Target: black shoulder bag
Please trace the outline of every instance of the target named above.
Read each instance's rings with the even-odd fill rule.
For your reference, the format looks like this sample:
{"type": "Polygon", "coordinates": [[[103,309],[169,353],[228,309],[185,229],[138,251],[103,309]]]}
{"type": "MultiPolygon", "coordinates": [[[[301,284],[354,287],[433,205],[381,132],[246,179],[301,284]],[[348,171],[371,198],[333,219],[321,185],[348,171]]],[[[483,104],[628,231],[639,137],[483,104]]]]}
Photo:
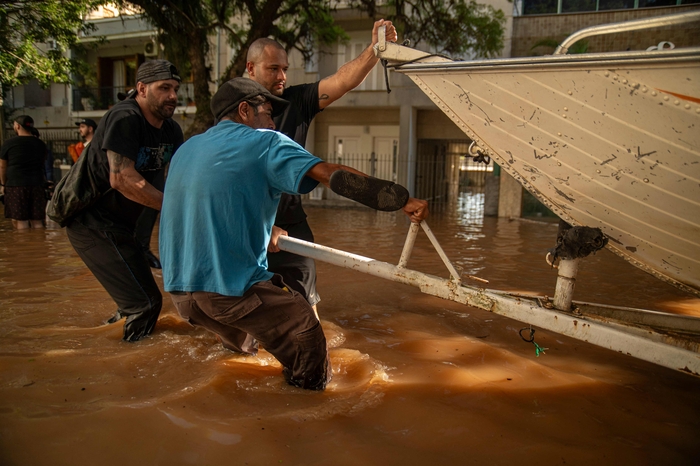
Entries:
{"type": "Polygon", "coordinates": [[[94,204],[104,193],[100,192],[94,175],[89,168],[88,157],[88,151],[84,151],[77,161],[55,187],[53,195],[48,205],[47,212],[48,217],[59,224],[62,227],[66,226],[76,215],[86,208],[94,204]]]}

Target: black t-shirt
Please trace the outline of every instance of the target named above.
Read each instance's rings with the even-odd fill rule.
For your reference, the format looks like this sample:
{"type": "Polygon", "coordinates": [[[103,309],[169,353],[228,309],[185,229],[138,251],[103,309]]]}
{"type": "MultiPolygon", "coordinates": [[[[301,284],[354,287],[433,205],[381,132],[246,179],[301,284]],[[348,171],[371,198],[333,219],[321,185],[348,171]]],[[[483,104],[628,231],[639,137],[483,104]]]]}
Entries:
{"type": "Polygon", "coordinates": [[[45,179],[45,161],[47,154],[47,147],[44,142],[33,136],[18,136],[7,140],[2,146],[0,150],[0,159],[7,161],[6,182],[6,186],[14,187],[23,186],[43,186],[45,179]]]}
{"type": "MultiPolygon", "coordinates": [[[[277,131],[281,132],[291,138],[304,148],[308,131],[312,119],[321,111],[319,105],[318,82],[311,84],[303,84],[286,88],[282,97],[290,103],[282,114],[274,118],[277,131]]],[[[301,196],[286,193],[281,196],[274,225],[281,227],[303,221],[307,217],[301,205],[301,196]]]]}
{"type": "Polygon", "coordinates": [[[160,130],[149,124],[143,116],[139,106],[135,99],[127,99],[118,103],[104,115],[84,155],[88,158],[89,169],[96,180],[98,191],[106,193],[94,205],[80,213],[75,219],[80,223],[93,229],[133,232],[135,223],[144,206],[128,199],[116,190],[110,188],[107,149],[135,161],[136,170],[143,176],[146,181],[152,184],[157,175],[163,171],[174,153],[183,142],[183,135],[180,126],[171,119],[164,121],[160,130]]]}

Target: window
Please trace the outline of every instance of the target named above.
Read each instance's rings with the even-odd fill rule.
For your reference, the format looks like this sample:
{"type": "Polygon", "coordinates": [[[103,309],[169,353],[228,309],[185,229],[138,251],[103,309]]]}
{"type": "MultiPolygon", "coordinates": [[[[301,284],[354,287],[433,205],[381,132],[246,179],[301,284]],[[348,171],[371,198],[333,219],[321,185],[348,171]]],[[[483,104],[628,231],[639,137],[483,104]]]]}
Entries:
{"type": "Polygon", "coordinates": [[[558,0],[523,0],[523,15],[538,14],[544,14],[557,13],[558,0]]]}
{"type": "Polygon", "coordinates": [[[44,107],[51,106],[51,92],[50,88],[42,89],[37,80],[33,80],[24,86],[24,107],[44,107]]]}
{"type": "Polygon", "coordinates": [[[562,0],[561,12],[564,13],[582,12],[593,11],[597,11],[597,0],[562,0]]]}
{"type": "Polygon", "coordinates": [[[523,15],[566,13],[614,10],[624,9],[645,8],[693,4],[700,3],[700,0],[523,0],[523,15]]]}
{"type": "Polygon", "coordinates": [[[629,9],[634,8],[635,0],[598,0],[599,8],[598,6],[598,11],[612,10],[621,9],[629,9]]]}

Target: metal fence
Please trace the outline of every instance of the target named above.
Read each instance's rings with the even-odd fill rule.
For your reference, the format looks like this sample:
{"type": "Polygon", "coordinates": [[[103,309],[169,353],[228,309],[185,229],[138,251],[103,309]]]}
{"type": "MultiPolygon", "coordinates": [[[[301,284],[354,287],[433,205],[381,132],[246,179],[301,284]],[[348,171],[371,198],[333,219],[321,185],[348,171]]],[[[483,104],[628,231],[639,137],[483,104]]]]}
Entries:
{"type": "Polygon", "coordinates": [[[369,154],[353,153],[345,154],[333,154],[325,157],[326,162],[347,165],[371,176],[392,181],[395,181],[397,176],[397,154],[379,154],[373,153],[369,154]]]}
{"type": "MultiPolygon", "coordinates": [[[[487,164],[474,162],[468,154],[470,140],[426,140],[418,140],[415,176],[415,192],[411,194],[418,198],[429,200],[433,207],[463,202],[464,193],[483,194],[469,199],[480,199],[483,204],[486,175],[493,171],[493,161],[487,164]]],[[[394,150],[389,153],[346,153],[321,156],[324,160],[349,166],[375,177],[393,181],[397,181],[398,161],[398,151],[394,150]]],[[[69,145],[81,141],[77,128],[40,129],[42,139],[52,152],[55,160],[64,165],[72,165],[72,160],[67,150],[69,145]]],[[[341,201],[345,199],[320,187],[305,197],[318,200],[341,201]]],[[[10,129],[6,134],[7,138],[15,135],[10,129]]]]}
{"type": "MultiPolygon", "coordinates": [[[[468,154],[470,140],[420,140],[418,143],[415,176],[415,190],[412,194],[416,197],[430,201],[432,205],[446,204],[460,202],[461,193],[484,193],[486,175],[493,171],[493,161],[487,164],[474,162],[468,154]]],[[[338,153],[322,156],[327,162],[343,164],[357,169],[369,175],[388,180],[397,181],[398,155],[395,150],[391,154],[372,153],[368,154],[356,153],[338,153]]],[[[321,188],[307,196],[311,199],[342,200],[342,198],[327,190],[321,188]]],[[[479,199],[484,200],[482,195],[479,199]]]]}
{"type": "Polygon", "coordinates": [[[493,171],[493,161],[487,164],[474,161],[469,155],[470,140],[442,140],[424,139],[418,141],[415,186],[415,197],[429,200],[433,204],[444,204],[458,201],[461,192],[469,191],[483,193],[485,185],[485,178],[488,173],[493,171]]]}

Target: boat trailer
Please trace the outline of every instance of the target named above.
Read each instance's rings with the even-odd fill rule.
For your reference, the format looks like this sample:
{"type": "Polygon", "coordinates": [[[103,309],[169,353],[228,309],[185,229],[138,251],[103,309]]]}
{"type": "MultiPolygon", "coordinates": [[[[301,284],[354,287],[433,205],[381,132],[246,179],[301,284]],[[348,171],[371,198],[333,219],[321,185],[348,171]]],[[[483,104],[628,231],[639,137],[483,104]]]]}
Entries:
{"type": "MultiPolygon", "coordinates": [[[[647,310],[572,301],[569,296],[559,296],[558,293],[573,293],[573,286],[557,286],[554,302],[545,297],[514,294],[466,285],[462,281],[459,273],[452,264],[427,224],[424,220],[419,224],[411,224],[399,261],[396,265],[291,237],[281,236],[277,245],[282,250],[393,281],[417,287],[424,293],[491,312],[522,322],[531,327],[538,327],[689,374],[700,377],[700,318],[647,310]],[[451,274],[449,280],[406,268],[418,234],[421,227],[451,274]],[[570,305],[565,309],[556,309],[554,303],[566,303],[570,305]]],[[[487,282],[481,278],[469,276],[471,280],[487,282]]],[[[564,276],[564,280],[570,281],[571,277],[564,276]]]]}

